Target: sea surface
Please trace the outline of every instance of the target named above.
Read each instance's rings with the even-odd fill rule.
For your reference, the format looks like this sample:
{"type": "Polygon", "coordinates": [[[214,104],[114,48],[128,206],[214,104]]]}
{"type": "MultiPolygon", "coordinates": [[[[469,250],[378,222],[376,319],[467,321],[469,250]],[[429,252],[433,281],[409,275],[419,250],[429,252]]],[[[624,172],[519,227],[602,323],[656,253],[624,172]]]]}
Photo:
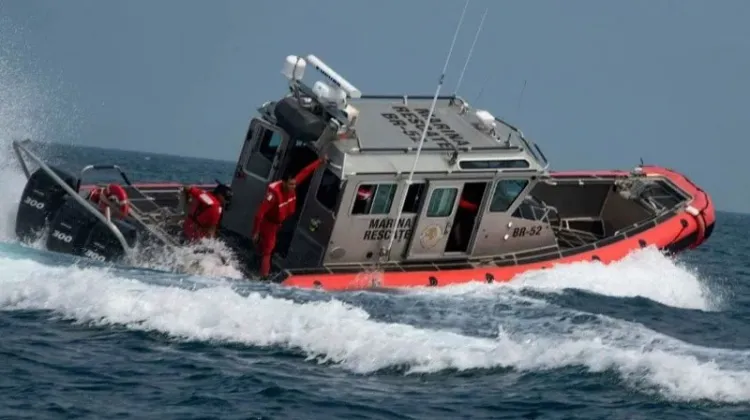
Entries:
{"type": "MultiPolygon", "coordinates": [[[[101,418],[222,419],[705,419],[750,417],[750,243],[746,232],[750,216],[719,212],[715,233],[705,245],[674,260],[648,248],[609,266],[590,261],[522,275],[510,284],[474,284],[438,289],[416,289],[399,293],[298,291],[223,275],[187,276],[151,270],[76,264],[70,257],[51,254],[34,245],[19,244],[13,237],[13,222],[24,179],[8,149],[2,157],[0,229],[0,418],[17,419],[101,418]]],[[[234,163],[85,148],[47,145],[36,149],[49,161],[73,170],[88,164],[117,163],[135,180],[227,181],[234,163]]]]}

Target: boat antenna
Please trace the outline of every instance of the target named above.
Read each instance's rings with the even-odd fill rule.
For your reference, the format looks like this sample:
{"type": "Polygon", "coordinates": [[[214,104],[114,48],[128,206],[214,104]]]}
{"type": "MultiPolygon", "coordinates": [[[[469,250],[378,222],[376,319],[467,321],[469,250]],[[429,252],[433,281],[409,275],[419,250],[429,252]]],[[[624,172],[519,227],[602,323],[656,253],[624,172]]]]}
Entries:
{"type": "Polygon", "coordinates": [[[443,68],[439,80],[425,124],[421,136],[412,167],[407,180],[405,189],[399,202],[399,210],[391,231],[387,248],[381,251],[381,257],[388,257],[394,242],[396,230],[403,211],[403,205],[411,185],[428,129],[430,128],[430,123],[440,91],[444,82],[445,76],[455,44],[459,32],[464,18],[465,13],[471,0],[467,0],[461,15],[443,68]]]}
{"type": "Polygon", "coordinates": [[[517,113],[517,118],[520,118],[520,112],[522,101],[525,91],[525,89],[527,84],[527,80],[524,80],[524,83],[520,93],[517,106],[517,110],[516,115],[517,113]]]}
{"type": "Polygon", "coordinates": [[[459,77],[456,87],[454,91],[454,96],[457,95],[465,73],[472,55],[475,45],[477,41],[483,25],[486,16],[489,8],[486,8],[482,17],[476,33],[468,54],[466,61],[462,70],[459,77]]]}
{"type": "Polygon", "coordinates": [[[473,103],[477,103],[481,97],[484,91],[487,84],[490,80],[492,77],[493,79],[494,72],[491,72],[485,79],[481,86],[482,86],[479,92],[473,102],[473,103]]]}

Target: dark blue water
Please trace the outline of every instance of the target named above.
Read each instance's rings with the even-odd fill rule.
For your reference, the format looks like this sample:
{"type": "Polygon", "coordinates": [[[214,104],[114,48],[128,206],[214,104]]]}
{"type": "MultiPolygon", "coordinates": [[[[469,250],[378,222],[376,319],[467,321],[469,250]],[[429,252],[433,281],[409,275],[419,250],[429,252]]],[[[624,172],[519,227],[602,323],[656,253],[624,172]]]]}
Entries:
{"type": "MultiPolygon", "coordinates": [[[[23,184],[17,168],[5,164],[2,192],[8,201],[0,206],[0,335],[0,418],[299,419],[461,419],[648,419],[747,418],[750,407],[750,245],[746,232],[749,216],[719,212],[716,232],[703,247],[672,261],[653,250],[644,250],[608,267],[592,262],[527,274],[508,285],[477,284],[451,288],[393,293],[331,293],[292,290],[208,276],[190,277],[136,269],[109,269],[72,265],[70,258],[53,255],[14,243],[11,230],[15,203],[23,184]]],[[[119,163],[137,180],[227,181],[235,164],[120,152],[56,147],[45,150],[47,158],[77,167],[89,163],[119,163]]]]}

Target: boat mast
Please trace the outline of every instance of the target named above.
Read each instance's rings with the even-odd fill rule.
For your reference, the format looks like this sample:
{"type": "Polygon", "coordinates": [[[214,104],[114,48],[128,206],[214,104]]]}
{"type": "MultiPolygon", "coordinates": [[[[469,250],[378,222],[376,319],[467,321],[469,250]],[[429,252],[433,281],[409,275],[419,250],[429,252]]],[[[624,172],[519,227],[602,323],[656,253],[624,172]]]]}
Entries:
{"type": "Polygon", "coordinates": [[[414,159],[413,165],[408,178],[401,198],[398,212],[390,234],[388,246],[384,249],[381,248],[381,258],[388,258],[395,239],[395,234],[403,209],[403,203],[408,193],[409,188],[412,184],[414,175],[425,139],[441,88],[444,82],[445,76],[455,44],[459,32],[470,0],[467,0],[461,15],[449,50],[447,56],[433,99],[414,159]]]}

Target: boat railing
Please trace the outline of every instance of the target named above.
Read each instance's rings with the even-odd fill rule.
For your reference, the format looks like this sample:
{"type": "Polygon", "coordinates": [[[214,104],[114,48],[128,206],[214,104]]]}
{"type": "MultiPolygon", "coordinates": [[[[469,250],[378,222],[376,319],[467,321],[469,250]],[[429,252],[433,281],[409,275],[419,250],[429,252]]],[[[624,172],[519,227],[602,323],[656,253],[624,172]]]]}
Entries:
{"type": "Polygon", "coordinates": [[[23,156],[24,154],[33,161],[57,184],[69,195],[74,199],[86,210],[106,226],[107,226],[120,243],[128,259],[133,257],[133,250],[129,245],[119,229],[111,220],[106,217],[87,200],[85,199],[75,190],[62,179],[47,165],[35,154],[29,150],[26,146],[31,141],[28,139],[23,141],[13,141],[12,146],[16,154],[26,176],[29,180],[31,173],[23,156]]]}
{"type": "Polygon", "coordinates": [[[552,206],[528,194],[523,200],[523,203],[519,206],[514,214],[515,217],[520,217],[529,220],[551,223],[550,216],[552,214],[559,214],[558,209],[554,206],[552,206]],[[530,211],[530,215],[525,214],[526,210],[530,211]]]}
{"type": "Polygon", "coordinates": [[[527,151],[536,162],[546,171],[549,169],[550,164],[540,147],[534,142],[527,139],[519,128],[509,123],[498,117],[494,117],[495,121],[505,126],[510,129],[510,132],[507,141],[509,145],[520,147],[527,151]],[[513,134],[517,135],[517,144],[513,145],[513,134]]]}
{"type": "MultiPolygon", "coordinates": [[[[88,165],[81,170],[77,185],[79,189],[86,172],[93,171],[100,171],[113,170],[119,173],[119,174],[129,189],[137,193],[140,197],[129,197],[130,205],[129,215],[139,224],[152,235],[166,245],[177,246],[177,242],[169,237],[158,225],[161,221],[156,218],[153,213],[145,211],[136,204],[135,201],[143,201],[151,203],[152,199],[142,192],[138,187],[133,184],[123,170],[117,165],[88,165]],[[145,220],[149,218],[150,224],[145,220]]],[[[158,212],[166,218],[173,215],[167,213],[161,206],[154,204],[154,210],[158,212]]],[[[102,195],[100,198],[108,205],[113,205],[102,195]]]]}
{"type": "Polygon", "coordinates": [[[637,178],[629,178],[625,180],[617,181],[616,184],[620,189],[620,194],[627,199],[632,199],[637,201],[657,215],[668,211],[669,207],[661,203],[659,199],[669,198],[669,195],[661,194],[653,194],[656,181],[647,179],[637,178]]]}
{"type": "Polygon", "coordinates": [[[568,227],[558,226],[551,226],[558,242],[563,242],[568,245],[569,248],[573,248],[598,241],[600,238],[593,233],[568,227]]]}
{"type": "Polygon", "coordinates": [[[549,168],[550,164],[546,157],[541,150],[539,146],[535,143],[525,138],[522,132],[518,129],[517,133],[524,147],[528,152],[546,172],[549,168]]]}

